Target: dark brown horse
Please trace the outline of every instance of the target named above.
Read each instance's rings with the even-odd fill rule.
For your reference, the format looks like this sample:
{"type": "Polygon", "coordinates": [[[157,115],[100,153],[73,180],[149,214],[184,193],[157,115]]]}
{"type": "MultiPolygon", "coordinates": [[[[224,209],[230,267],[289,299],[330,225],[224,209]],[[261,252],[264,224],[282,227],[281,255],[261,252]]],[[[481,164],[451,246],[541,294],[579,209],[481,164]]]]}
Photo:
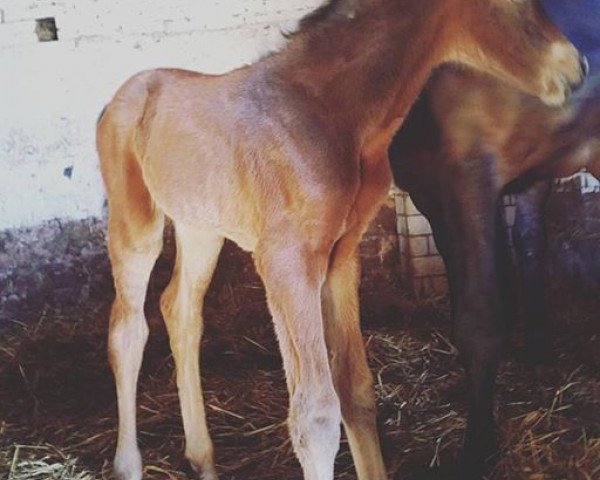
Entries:
{"type": "Polygon", "coordinates": [[[390,140],[435,66],[447,61],[458,61],[489,72],[551,104],[562,104],[571,89],[581,84],[584,73],[580,56],[532,0],[333,0],[304,20],[283,49],[251,65],[217,77],[181,70],[157,70],[140,73],[124,83],[108,106],[98,125],[98,149],[109,202],[109,246],[116,291],[110,319],[109,354],[117,385],[119,424],[115,469],[120,480],[139,480],[142,476],[142,462],[136,439],[136,384],[148,331],[143,311],[148,278],[161,248],[165,215],[174,221],[177,239],[177,258],[173,278],[162,297],[161,306],[173,349],[186,441],[185,453],[203,480],[216,480],[211,439],[206,425],[199,374],[198,353],[202,328],[202,304],[224,237],[253,252],[256,267],[264,283],[284,363],[290,399],[289,424],[293,445],[307,480],[331,480],[343,420],[360,480],[386,479],[377,436],[372,381],[359,328],[357,244],[392,182],[387,153],[390,140]]]}
{"type": "MultiPolygon", "coordinates": [[[[539,359],[548,355],[549,340],[544,326],[546,315],[544,304],[542,270],[543,240],[539,208],[547,191],[537,181],[574,173],[584,166],[598,176],[600,172],[600,75],[593,75],[567,108],[553,108],[482,73],[446,66],[436,72],[391,145],[390,158],[396,183],[409,192],[416,206],[430,221],[438,248],[444,259],[449,279],[455,337],[467,375],[469,402],[469,414],[464,453],[466,466],[463,479],[471,472],[476,479],[482,470],[472,468],[494,450],[495,440],[492,406],[494,380],[508,323],[515,315],[515,283],[510,267],[511,259],[499,202],[504,192],[524,192],[518,199],[520,210],[514,230],[514,242],[519,258],[524,259],[520,266],[527,319],[526,338],[528,355],[539,359]]],[[[580,12],[579,22],[587,20],[600,41],[600,11],[580,12]]],[[[592,63],[592,72],[600,64],[592,63]]]]}

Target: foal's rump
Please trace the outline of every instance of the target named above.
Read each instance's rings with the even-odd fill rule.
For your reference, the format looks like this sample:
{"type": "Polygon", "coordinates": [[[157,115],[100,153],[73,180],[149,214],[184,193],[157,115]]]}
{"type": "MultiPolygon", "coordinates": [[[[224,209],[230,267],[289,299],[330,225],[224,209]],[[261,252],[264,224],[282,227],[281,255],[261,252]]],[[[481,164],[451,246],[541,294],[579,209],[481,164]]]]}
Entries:
{"type": "MultiPolygon", "coordinates": [[[[202,91],[205,84],[209,84],[212,77],[184,70],[158,69],[138,73],[125,82],[107,106],[98,123],[98,148],[101,168],[106,186],[110,204],[114,204],[113,212],[120,211],[119,216],[130,222],[138,218],[141,227],[161,211],[173,218],[193,216],[188,210],[194,208],[196,217],[204,216],[202,224],[210,225],[210,212],[200,212],[205,202],[195,202],[194,194],[199,191],[218,196],[217,183],[212,182],[213,192],[205,192],[211,184],[211,158],[223,158],[227,141],[218,138],[218,132],[208,130],[206,126],[211,123],[212,118],[202,122],[202,113],[210,110],[208,105],[198,109],[193,106],[202,101],[202,91]],[[189,202],[181,202],[181,197],[188,198],[189,202]],[[207,152],[207,145],[211,146],[213,152],[207,152]],[[133,215],[128,214],[126,210],[132,210],[133,215]],[[174,210],[172,204],[179,205],[174,210]],[[212,142],[206,141],[211,136],[212,142]]],[[[212,92],[214,98],[218,89],[212,92]]]]}

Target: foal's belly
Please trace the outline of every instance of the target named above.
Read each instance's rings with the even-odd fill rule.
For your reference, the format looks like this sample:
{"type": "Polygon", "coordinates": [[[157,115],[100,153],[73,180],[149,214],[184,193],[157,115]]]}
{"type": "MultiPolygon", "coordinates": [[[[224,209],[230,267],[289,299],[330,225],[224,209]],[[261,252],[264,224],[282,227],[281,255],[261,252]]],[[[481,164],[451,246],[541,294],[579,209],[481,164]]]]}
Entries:
{"type": "Polygon", "coordinates": [[[248,199],[246,193],[238,186],[235,178],[223,171],[219,172],[206,168],[185,169],[183,164],[167,169],[154,167],[148,162],[144,169],[145,180],[155,204],[176,224],[182,224],[201,229],[208,229],[234,242],[246,251],[253,251],[258,241],[258,227],[260,221],[255,202],[248,199]]]}

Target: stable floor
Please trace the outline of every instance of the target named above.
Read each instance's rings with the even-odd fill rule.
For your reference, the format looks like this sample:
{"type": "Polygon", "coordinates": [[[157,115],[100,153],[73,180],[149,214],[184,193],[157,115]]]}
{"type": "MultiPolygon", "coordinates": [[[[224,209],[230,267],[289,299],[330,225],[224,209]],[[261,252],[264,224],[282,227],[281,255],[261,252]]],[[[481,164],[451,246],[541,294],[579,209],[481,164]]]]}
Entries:
{"type": "MultiPolygon", "coordinates": [[[[109,478],[116,437],[116,404],[112,377],[106,358],[107,319],[112,293],[105,263],[86,278],[91,279],[85,295],[61,295],[61,302],[50,302],[37,312],[14,316],[0,329],[0,478],[83,480],[109,478]]],[[[247,255],[228,245],[224,252],[205,307],[206,326],[202,352],[203,380],[209,425],[215,445],[218,470],[222,480],[301,480],[301,470],[292,452],[285,425],[287,394],[280,360],[262,290],[247,255]]],[[[465,427],[464,378],[451,343],[447,304],[443,299],[415,302],[396,286],[371,285],[367,280],[362,291],[364,336],[376,382],[380,428],[386,463],[392,479],[447,479],[459,450],[465,427]]],[[[552,365],[532,368],[524,362],[517,328],[498,380],[497,413],[502,444],[491,480],[591,480],[600,478],[600,353],[598,333],[598,302],[565,291],[550,295],[557,334],[555,360],[552,365]]],[[[193,479],[182,456],[183,436],[168,341],[157,306],[158,295],[169,278],[172,254],[167,253],[157,264],[148,298],[147,310],[151,331],[139,384],[139,435],[147,479],[193,479]]],[[[338,456],[336,480],[356,478],[345,442],[338,456]]]]}

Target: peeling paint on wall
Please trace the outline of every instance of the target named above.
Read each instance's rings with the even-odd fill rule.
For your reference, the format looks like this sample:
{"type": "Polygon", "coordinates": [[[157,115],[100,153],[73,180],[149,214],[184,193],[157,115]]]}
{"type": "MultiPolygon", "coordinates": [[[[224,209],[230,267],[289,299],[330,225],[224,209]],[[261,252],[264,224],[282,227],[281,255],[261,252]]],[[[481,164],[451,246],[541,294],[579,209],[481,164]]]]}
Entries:
{"type": "Polygon", "coordinates": [[[0,229],[30,227],[55,218],[78,219],[101,216],[104,198],[95,149],[95,124],[99,113],[117,88],[126,78],[140,70],[163,66],[187,68],[213,73],[221,73],[250,62],[284,44],[282,33],[294,29],[297,19],[320,4],[322,0],[177,0],[171,2],[118,0],[103,2],[88,0],[3,0],[0,22],[0,143],[0,229]],[[54,18],[58,41],[39,41],[39,19],[54,18]]]}

